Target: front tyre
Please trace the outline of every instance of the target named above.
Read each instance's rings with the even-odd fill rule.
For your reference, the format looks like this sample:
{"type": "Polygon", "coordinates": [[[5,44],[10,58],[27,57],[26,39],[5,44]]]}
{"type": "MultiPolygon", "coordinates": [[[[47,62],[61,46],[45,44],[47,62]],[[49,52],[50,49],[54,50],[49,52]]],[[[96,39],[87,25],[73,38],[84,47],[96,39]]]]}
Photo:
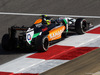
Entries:
{"type": "Polygon", "coordinates": [[[75,23],[75,29],[78,34],[84,34],[89,28],[89,27],[85,19],[79,18],[78,18],[75,23]]]}
{"type": "Polygon", "coordinates": [[[38,36],[35,40],[35,49],[40,52],[44,52],[48,50],[49,44],[48,38],[45,36],[38,36]]]}

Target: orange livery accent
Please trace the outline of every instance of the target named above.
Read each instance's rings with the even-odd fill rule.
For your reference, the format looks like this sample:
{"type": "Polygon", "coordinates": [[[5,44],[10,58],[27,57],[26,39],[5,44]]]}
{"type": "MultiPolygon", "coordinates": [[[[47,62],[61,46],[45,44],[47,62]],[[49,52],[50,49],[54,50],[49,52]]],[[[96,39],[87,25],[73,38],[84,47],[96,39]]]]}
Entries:
{"type": "Polygon", "coordinates": [[[36,20],[34,24],[42,23],[42,19],[37,19],[39,20],[36,20]]]}
{"type": "Polygon", "coordinates": [[[55,28],[49,31],[49,33],[48,37],[49,41],[60,39],[62,34],[65,29],[65,26],[62,26],[55,28]]]}

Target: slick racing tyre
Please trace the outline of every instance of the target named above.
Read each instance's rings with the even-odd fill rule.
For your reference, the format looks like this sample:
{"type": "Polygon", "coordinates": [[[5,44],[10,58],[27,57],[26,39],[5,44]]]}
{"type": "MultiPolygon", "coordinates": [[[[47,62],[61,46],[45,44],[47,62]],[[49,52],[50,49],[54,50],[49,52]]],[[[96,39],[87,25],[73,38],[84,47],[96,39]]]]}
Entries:
{"type": "Polygon", "coordinates": [[[75,29],[78,34],[84,34],[89,28],[89,27],[85,19],[79,18],[77,19],[76,20],[75,25],[75,29]]]}
{"type": "Polygon", "coordinates": [[[67,32],[65,30],[62,34],[62,38],[67,38],[67,32]]]}
{"type": "Polygon", "coordinates": [[[35,49],[40,52],[44,52],[48,50],[49,44],[48,38],[45,36],[38,36],[35,40],[35,49]]]}
{"type": "Polygon", "coordinates": [[[11,50],[15,49],[15,40],[11,39],[10,40],[9,34],[5,34],[2,38],[2,40],[1,44],[3,49],[7,51],[11,51],[11,50]]]}

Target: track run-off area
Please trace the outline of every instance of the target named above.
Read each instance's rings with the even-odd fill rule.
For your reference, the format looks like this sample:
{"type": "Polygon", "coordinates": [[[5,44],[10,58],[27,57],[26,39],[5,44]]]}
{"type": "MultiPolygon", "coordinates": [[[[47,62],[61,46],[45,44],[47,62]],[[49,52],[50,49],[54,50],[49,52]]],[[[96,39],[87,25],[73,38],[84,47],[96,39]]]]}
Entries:
{"type": "MultiPolygon", "coordinates": [[[[100,57],[99,59],[100,54],[100,50],[98,49],[100,46],[100,18],[99,20],[100,12],[100,6],[99,8],[100,1],[98,0],[86,0],[80,1],[82,0],[77,0],[77,2],[74,0],[64,0],[60,1],[56,0],[49,0],[51,1],[43,0],[44,1],[38,0],[9,0],[0,0],[0,12],[2,12],[9,13],[7,12],[14,13],[23,13],[42,14],[47,14],[66,15],[71,15],[75,17],[76,15],[80,15],[80,17],[85,16],[87,17],[92,16],[91,19],[89,19],[87,18],[88,21],[94,23],[92,24],[96,26],[91,30],[87,31],[87,33],[83,35],[73,35],[51,46],[48,51],[43,53],[39,53],[34,51],[33,52],[29,51],[30,52],[22,51],[10,51],[8,52],[3,50],[0,44],[0,74],[1,75],[91,75],[96,72],[99,71],[100,71],[100,57]],[[95,17],[98,17],[98,19],[95,19],[95,17]]],[[[12,15],[0,14],[0,43],[1,43],[2,36],[6,33],[7,33],[9,27],[13,25],[21,26],[23,25],[27,26],[31,26],[38,17],[34,16],[18,15],[12,15]]]]}

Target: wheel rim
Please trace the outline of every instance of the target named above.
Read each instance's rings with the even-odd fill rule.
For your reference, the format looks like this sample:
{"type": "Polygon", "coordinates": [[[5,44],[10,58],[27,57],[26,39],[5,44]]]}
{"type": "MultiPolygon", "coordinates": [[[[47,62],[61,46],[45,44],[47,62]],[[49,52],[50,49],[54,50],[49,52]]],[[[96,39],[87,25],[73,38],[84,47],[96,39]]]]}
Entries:
{"type": "Polygon", "coordinates": [[[49,43],[47,38],[45,38],[43,44],[43,48],[46,52],[47,51],[49,43]]]}
{"type": "Polygon", "coordinates": [[[87,27],[86,22],[87,21],[83,20],[82,25],[82,30],[85,31],[87,30],[87,27]]]}

